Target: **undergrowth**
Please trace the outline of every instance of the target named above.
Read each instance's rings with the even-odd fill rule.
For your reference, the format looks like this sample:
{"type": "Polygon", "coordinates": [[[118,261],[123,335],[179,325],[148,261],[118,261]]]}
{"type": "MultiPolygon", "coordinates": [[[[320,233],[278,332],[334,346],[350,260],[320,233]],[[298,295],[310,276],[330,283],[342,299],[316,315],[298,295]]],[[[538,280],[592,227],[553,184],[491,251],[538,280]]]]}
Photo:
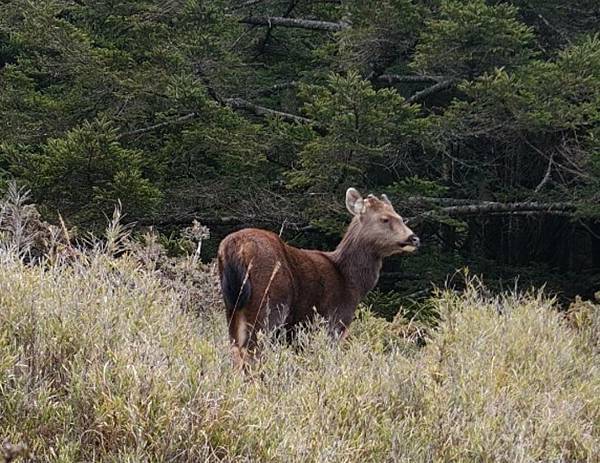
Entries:
{"type": "Polygon", "coordinates": [[[430,301],[439,315],[437,327],[424,329],[398,317],[393,323],[374,316],[365,306],[360,309],[349,340],[340,346],[330,340],[320,322],[299,334],[298,345],[288,346],[264,338],[261,359],[249,376],[234,372],[229,358],[225,322],[211,268],[191,257],[181,266],[204,275],[201,279],[177,279],[176,264],[164,264],[157,251],[138,246],[113,222],[111,238],[82,250],[57,239],[61,247],[32,263],[20,245],[11,244],[12,232],[6,230],[0,252],[0,440],[0,461],[14,458],[33,461],[224,461],[323,462],[384,461],[595,462],[600,454],[600,307],[579,300],[565,316],[554,309],[553,301],[540,294],[489,296],[473,280],[462,294],[440,290],[430,301]],[[199,297],[211,301],[198,310],[188,310],[199,297]]]}

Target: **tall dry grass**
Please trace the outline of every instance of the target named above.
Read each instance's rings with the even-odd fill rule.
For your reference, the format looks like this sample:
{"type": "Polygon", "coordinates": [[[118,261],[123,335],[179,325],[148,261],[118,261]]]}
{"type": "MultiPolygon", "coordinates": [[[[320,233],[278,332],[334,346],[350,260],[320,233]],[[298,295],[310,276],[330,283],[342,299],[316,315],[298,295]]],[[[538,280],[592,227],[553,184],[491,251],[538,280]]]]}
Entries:
{"type": "MultiPolygon", "coordinates": [[[[71,252],[68,259],[55,258],[28,264],[19,245],[0,246],[0,439],[5,441],[0,457],[44,461],[265,461],[284,462],[383,461],[596,462],[600,453],[600,308],[581,301],[565,319],[542,294],[486,296],[474,282],[463,295],[442,291],[431,300],[441,315],[439,325],[429,332],[424,348],[412,340],[406,327],[377,318],[363,307],[352,329],[353,335],[343,346],[333,343],[319,323],[299,335],[298,345],[287,346],[265,339],[262,359],[249,377],[234,372],[229,361],[224,317],[219,304],[213,302],[201,312],[186,310],[191,300],[183,280],[174,285],[165,281],[165,270],[153,259],[141,255],[116,232],[117,237],[84,251],[71,252]],[[106,248],[119,243],[119,258],[112,257],[116,248],[106,248]]],[[[208,294],[215,290],[209,266],[203,266],[208,294]]],[[[10,242],[11,232],[5,232],[4,243],[10,242]]]]}

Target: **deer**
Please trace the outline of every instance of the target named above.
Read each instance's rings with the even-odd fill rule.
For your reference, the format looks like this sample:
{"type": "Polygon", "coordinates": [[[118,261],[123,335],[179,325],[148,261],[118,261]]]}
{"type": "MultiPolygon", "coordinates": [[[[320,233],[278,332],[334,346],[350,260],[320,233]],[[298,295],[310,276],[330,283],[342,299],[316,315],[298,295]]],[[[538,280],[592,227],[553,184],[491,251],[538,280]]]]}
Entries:
{"type": "Polygon", "coordinates": [[[225,308],[233,363],[241,370],[254,361],[257,345],[257,336],[260,331],[269,332],[279,329],[287,331],[311,320],[317,313],[325,319],[332,338],[345,340],[357,306],[366,293],[373,289],[378,281],[383,259],[391,255],[412,253],[420,247],[420,240],[398,214],[385,194],[379,198],[371,194],[364,198],[354,187],[346,191],[345,203],[352,219],[342,239],[333,252],[295,248],[284,242],[279,235],[263,229],[247,228],[229,234],[220,243],[217,256],[218,271],[225,308]]]}

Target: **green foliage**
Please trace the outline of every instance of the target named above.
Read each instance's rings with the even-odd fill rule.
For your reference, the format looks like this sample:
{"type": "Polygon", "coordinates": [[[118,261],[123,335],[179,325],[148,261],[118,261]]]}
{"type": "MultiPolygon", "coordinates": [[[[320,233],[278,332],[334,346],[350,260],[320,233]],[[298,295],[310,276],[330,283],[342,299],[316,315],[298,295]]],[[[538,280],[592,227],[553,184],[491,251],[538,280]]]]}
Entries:
{"type": "Polygon", "coordinates": [[[352,27],[339,33],[336,45],[336,52],[333,57],[336,70],[358,70],[367,75],[372,72],[380,73],[392,64],[396,64],[398,58],[411,50],[423,26],[423,19],[427,12],[426,8],[418,2],[410,0],[354,0],[343,3],[343,18],[351,22],[352,27]]]}
{"type": "Polygon", "coordinates": [[[167,167],[167,178],[174,179],[185,177],[193,178],[197,181],[205,179],[218,179],[222,180],[227,177],[237,178],[245,175],[253,177],[254,181],[261,181],[261,172],[259,168],[263,166],[264,158],[259,138],[260,134],[260,127],[249,123],[229,110],[209,107],[211,113],[209,117],[201,116],[199,121],[192,124],[181,132],[167,139],[161,155],[167,167]]]}
{"type": "MultiPolygon", "coordinates": [[[[468,97],[466,101],[454,101],[443,115],[432,117],[435,129],[432,138],[444,137],[446,146],[457,143],[471,144],[476,137],[488,140],[488,149],[478,149],[479,153],[473,153],[473,161],[494,153],[504,152],[507,159],[513,158],[523,166],[532,162],[547,163],[549,158],[560,164],[564,162],[573,167],[561,175],[577,179],[584,184],[597,182],[597,175],[592,167],[589,171],[586,165],[592,166],[594,130],[590,130],[600,119],[600,39],[596,36],[592,36],[560,53],[555,61],[533,61],[512,73],[498,70],[461,87],[468,97]]],[[[514,171],[514,164],[505,165],[501,168],[510,168],[512,186],[532,187],[531,168],[514,171]]],[[[576,189],[570,195],[581,198],[583,203],[594,202],[593,197],[578,195],[576,189]]],[[[544,170],[540,169],[539,179],[544,175],[544,170]]],[[[561,189],[561,197],[569,193],[561,189]]],[[[516,198],[520,193],[513,188],[516,198]]]]}
{"type": "Polygon", "coordinates": [[[24,163],[12,168],[22,170],[22,175],[32,189],[35,198],[42,198],[45,204],[76,222],[88,222],[97,220],[110,213],[118,201],[122,201],[124,211],[133,218],[150,214],[158,208],[161,198],[161,192],[144,175],[144,160],[141,152],[124,148],[119,143],[115,129],[105,121],[100,120],[89,123],[83,123],[81,127],[69,131],[64,138],[51,139],[42,148],[41,153],[27,153],[24,157],[24,163]]]}
{"type": "Polygon", "coordinates": [[[366,306],[370,307],[380,316],[390,319],[394,317],[397,314],[402,302],[402,295],[399,294],[393,291],[384,291],[376,289],[367,294],[363,302],[366,306]]]}
{"type": "Polygon", "coordinates": [[[414,60],[410,65],[422,72],[455,77],[473,77],[497,67],[515,67],[527,61],[532,55],[530,46],[533,36],[531,28],[517,20],[517,9],[509,4],[488,5],[484,0],[469,1],[455,0],[442,0],[440,7],[439,16],[435,16],[428,20],[417,45],[414,60]]]}
{"type": "Polygon", "coordinates": [[[392,195],[401,198],[405,198],[411,196],[421,196],[433,198],[440,196],[447,191],[447,187],[430,180],[419,178],[417,175],[412,177],[407,177],[387,187],[387,191],[392,195]]]}
{"type": "Polygon", "coordinates": [[[327,134],[307,143],[299,154],[300,162],[299,168],[290,173],[291,186],[296,187],[321,189],[325,186],[331,192],[338,192],[351,183],[360,187],[367,185],[369,176],[379,163],[383,163],[389,158],[403,156],[393,144],[401,136],[410,136],[413,129],[410,124],[416,113],[416,108],[404,104],[403,99],[392,89],[375,90],[370,83],[360,78],[358,74],[350,72],[347,76],[331,75],[327,87],[307,86],[303,87],[301,95],[307,100],[304,106],[304,112],[326,130],[327,134]]]}
{"type": "MultiPolygon", "coordinates": [[[[100,110],[105,108],[110,96],[115,97],[122,88],[122,72],[128,64],[126,58],[115,50],[110,50],[94,47],[90,35],[65,18],[66,2],[41,1],[34,4],[30,2],[15,2],[6,8],[0,19],[0,30],[8,36],[11,42],[18,45],[18,52],[13,63],[7,66],[0,81],[0,120],[3,126],[8,128],[4,142],[14,141],[26,143],[41,143],[48,137],[57,137],[87,118],[93,118],[100,110]]],[[[113,98],[109,105],[120,104],[113,98]]]]}
{"type": "MultiPolygon", "coordinates": [[[[83,229],[96,227],[119,199],[130,217],[157,221],[166,235],[197,217],[218,227],[218,237],[240,226],[257,226],[280,230],[285,223],[303,231],[287,236],[296,242],[333,248],[347,220],[342,204],[343,192],[349,185],[374,193],[387,192],[403,215],[411,217],[428,211],[427,220],[413,223],[437,260],[425,256],[438,283],[462,263],[497,261],[525,272],[524,263],[546,275],[597,269],[598,168],[597,163],[600,96],[597,21],[600,8],[595,0],[500,0],[264,1],[216,0],[131,1],[7,0],[0,12],[0,186],[12,178],[32,189],[44,215],[60,212],[83,229]],[[578,208],[572,217],[503,213],[505,220],[486,212],[465,217],[461,211],[450,215],[441,209],[470,203],[529,201],[572,203],[578,208]],[[318,21],[311,26],[247,25],[249,16],[318,21]],[[93,166],[80,165],[93,144],[100,160],[93,166]],[[83,182],[91,168],[94,183],[83,182]],[[532,239],[544,250],[525,244],[532,239]],[[318,231],[304,234],[307,224],[318,231]]],[[[412,293],[430,286],[426,277],[410,283],[412,293]]],[[[421,269],[418,257],[409,264],[421,269]]],[[[395,261],[392,272],[405,265],[395,261]]]]}
{"type": "Polygon", "coordinates": [[[380,165],[402,158],[404,154],[399,146],[399,139],[404,138],[401,144],[408,144],[416,129],[412,123],[417,113],[416,107],[405,104],[403,98],[393,90],[387,89],[378,90],[353,71],[344,76],[332,73],[326,86],[304,86],[301,90],[301,97],[305,99],[304,111],[318,126],[326,131],[325,135],[314,137],[304,145],[298,156],[299,162],[287,174],[290,188],[329,193],[324,197],[317,197],[309,203],[314,215],[319,217],[313,223],[328,231],[339,229],[339,222],[333,218],[330,211],[323,213],[327,206],[321,202],[341,195],[350,184],[362,189],[372,183],[380,165]]]}
{"type": "MultiPolygon", "coordinates": [[[[563,130],[575,130],[600,119],[598,108],[600,98],[600,37],[592,36],[560,53],[556,61],[534,61],[512,74],[501,71],[487,75],[464,89],[476,106],[488,112],[487,117],[494,117],[491,113],[493,106],[496,117],[506,122],[511,118],[513,126],[504,126],[511,130],[519,129],[533,132],[555,132],[563,130]]],[[[502,131],[497,135],[506,135],[502,131]]]]}

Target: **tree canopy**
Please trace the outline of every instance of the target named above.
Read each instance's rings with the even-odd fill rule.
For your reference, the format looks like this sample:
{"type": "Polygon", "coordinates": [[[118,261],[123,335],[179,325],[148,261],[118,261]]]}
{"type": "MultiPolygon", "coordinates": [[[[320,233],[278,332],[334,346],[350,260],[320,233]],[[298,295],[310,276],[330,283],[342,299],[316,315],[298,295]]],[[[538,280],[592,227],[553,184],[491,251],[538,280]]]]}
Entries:
{"type": "Polygon", "coordinates": [[[454,268],[467,265],[502,278],[522,273],[541,283],[553,275],[573,281],[572,292],[590,292],[600,279],[600,6],[596,0],[473,0],[197,0],[141,1],[6,0],[0,13],[0,180],[16,180],[28,188],[48,218],[60,213],[68,223],[94,229],[120,200],[129,219],[173,228],[196,219],[222,233],[250,224],[283,231],[285,237],[299,244],[334,243],[344,226],[343,192],[350,186],[388,195],[402,214],[415,219],[427,248],[417,259],[394,262],[388,270],[409,277],[391,286],[406,294],[424,289],[429,281],[442,282],[454,268]]]}

